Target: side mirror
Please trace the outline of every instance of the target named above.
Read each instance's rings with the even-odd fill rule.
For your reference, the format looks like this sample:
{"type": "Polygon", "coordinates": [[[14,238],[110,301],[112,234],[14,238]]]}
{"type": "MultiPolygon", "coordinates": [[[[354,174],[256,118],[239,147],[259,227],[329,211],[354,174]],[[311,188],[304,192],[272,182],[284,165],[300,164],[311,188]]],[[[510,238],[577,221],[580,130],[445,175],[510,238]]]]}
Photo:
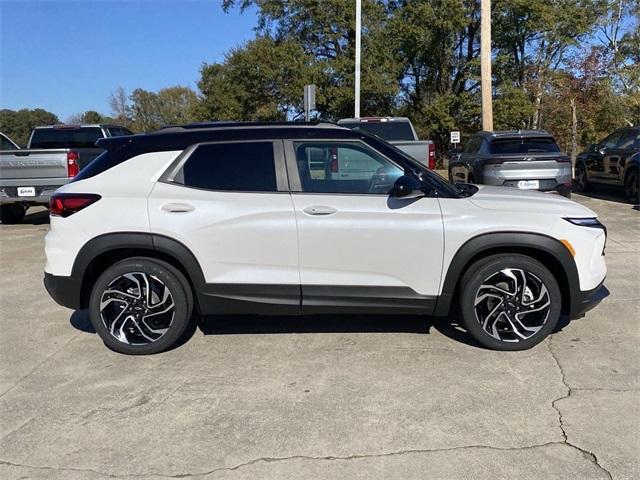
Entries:
{"type": "Polygon", "coordinates": [[[404,175],[399,177],[394,184],[392,191],[392,197],[407,199],[419,198],[425,196],[423,189],[423,186],[414,176],[404,175]]]}

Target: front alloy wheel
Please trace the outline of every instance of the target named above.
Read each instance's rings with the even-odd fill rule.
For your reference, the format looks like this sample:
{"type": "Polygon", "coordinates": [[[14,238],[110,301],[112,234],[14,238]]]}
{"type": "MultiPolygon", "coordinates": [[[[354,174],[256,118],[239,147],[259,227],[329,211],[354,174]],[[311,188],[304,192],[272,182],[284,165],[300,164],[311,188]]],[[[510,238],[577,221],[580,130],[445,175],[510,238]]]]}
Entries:
{"type": "Polygon", "coordinates": [[[551,306],[550,297],[547,287],[537,276],[530,272],[522,269],[511,269],[507,268],[490,275],[477,290],[474,305],[476,320],[481,324],[484,331],[499,341],[508,342],[516,342],[529,338],[537,333],[548,319],[551,306]]]}
{"type": "Polygon", "coordinates": [[[167,350],[179,343],[191,322],[191,314],[193,307],[193,297],[189,284],[182,273],[171,265],[160,260],[142,257],[135,257],[118,262],[106,269],[94,284],[89,301],[89,311],[92,323],[96,331],[107,346],[116,351],[128,354],[151,354],[167,350]]]}
{"type": "Polygon", "coordinates": [[[473,264],[465,273],[460,281],[461,289],[460,296],[462,319],[467,331],[482,345],[498,350],[522,350],[532,347],[544,339],[555,327],[560,316],[562,300],[559,286],[554,276],[543,264],[528,256],[517,254],[499,254],[488,257],[473,264]]]}

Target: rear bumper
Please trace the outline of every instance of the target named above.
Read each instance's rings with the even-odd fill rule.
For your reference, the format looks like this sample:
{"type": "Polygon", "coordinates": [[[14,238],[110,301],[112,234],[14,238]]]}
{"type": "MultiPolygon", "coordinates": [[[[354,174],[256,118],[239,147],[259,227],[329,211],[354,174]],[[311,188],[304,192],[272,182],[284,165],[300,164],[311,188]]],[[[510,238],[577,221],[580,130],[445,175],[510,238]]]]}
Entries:
{"type": "Polygon", "coordinates": [[[69,276],[56,276],[49,273],[45,272],[44,277],[44,284],[47,291],[54,301],[60,305],[75,310],[81,309],[81,281],[69,276]]]}
{"type": "Polygon", "coordinates": [[[52,186],[34,186],[36,195],[34,196],[17,196],[17,187],[0,187],[0,204],[23,202],[33,204],[39,204],[48,205],[51,195],[63,185],[56,185],[52,186]]]}
{"type": "Polygon", "coordinates": [[[602,281],[595,289],[584,291],[576,291],[572,297],[572,303],[571,307],[570,318],[574,319],[582,317],[587,312],[595,307],[604,299],[609,296],[609,291],[602,281]]]}

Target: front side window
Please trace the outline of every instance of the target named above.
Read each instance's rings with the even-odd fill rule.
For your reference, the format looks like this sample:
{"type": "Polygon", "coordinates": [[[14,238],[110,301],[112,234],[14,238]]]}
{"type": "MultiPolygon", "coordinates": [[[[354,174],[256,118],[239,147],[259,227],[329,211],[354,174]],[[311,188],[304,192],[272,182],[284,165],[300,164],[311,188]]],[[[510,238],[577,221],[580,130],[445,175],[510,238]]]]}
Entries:
{"type": "Polygon", "coordinates": [[[464,152],[467,153],[474,153],[478,152],[479,149],[481,144],[481,138],[479,137],[472,137],[467,144],[465,149],[464,152]]]}
{"type": "Polygon", "coordinates": [[[245,191],[266,192],[277,191],[273,144],[269,142],[249,142],[247,143],[221,143],[200,145],[191,154],[176,177],[175,181],[190,187],[223,191],[245,191]]]}
{"type": "Polygon", "coordinates": [[[617,144],[621,137],[622,133],[621,131],[617,131],[613,133],[602,142],[601,142],[600,146],[602,149],[602,147],[611,149],[612,148],[616,148],[617,144]]]}
{"type": "Polygon", "coordinates": [[[620,149],[625,149],[634,148],[634,144],[637,144],[640,140],[640,132],[633,130],[627,130],[623,132],[623,133],[616,147],[620,149]]]}
{"type": "Polygon", "coordinates": [[[301,142],[294,144],[297,163],[303,191],[315,193],[374,194],[389,194],[396,180],[404,174],[404,170],[381,155],[362,144],[350,143],[318,142],[301,142]]]}

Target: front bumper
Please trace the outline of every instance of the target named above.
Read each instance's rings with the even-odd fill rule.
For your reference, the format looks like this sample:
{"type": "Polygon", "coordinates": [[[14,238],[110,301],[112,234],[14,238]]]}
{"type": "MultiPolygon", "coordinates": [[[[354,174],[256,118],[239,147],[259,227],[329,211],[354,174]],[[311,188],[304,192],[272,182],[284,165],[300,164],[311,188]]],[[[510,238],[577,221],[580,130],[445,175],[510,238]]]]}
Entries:
{"type": "Polygon", "coordinates": [[[596,288],[586,291],[577,291],[572,297],[572,302],[570,316],[571,319],[576,319],[585,315],[585,313],[594,308],[604,299],[609,296],[610,292],[604,284],[604,279],[596,288]]]}
{"type": "Polygon", "coordinates": [[[79,280],[69,276],[56,276],[49,273],[45,272],[44,277],[44,284],[46,289],[49,294],[59,305],[75,310],[81,309],[81,288],[82,284],[79,280]]]}

